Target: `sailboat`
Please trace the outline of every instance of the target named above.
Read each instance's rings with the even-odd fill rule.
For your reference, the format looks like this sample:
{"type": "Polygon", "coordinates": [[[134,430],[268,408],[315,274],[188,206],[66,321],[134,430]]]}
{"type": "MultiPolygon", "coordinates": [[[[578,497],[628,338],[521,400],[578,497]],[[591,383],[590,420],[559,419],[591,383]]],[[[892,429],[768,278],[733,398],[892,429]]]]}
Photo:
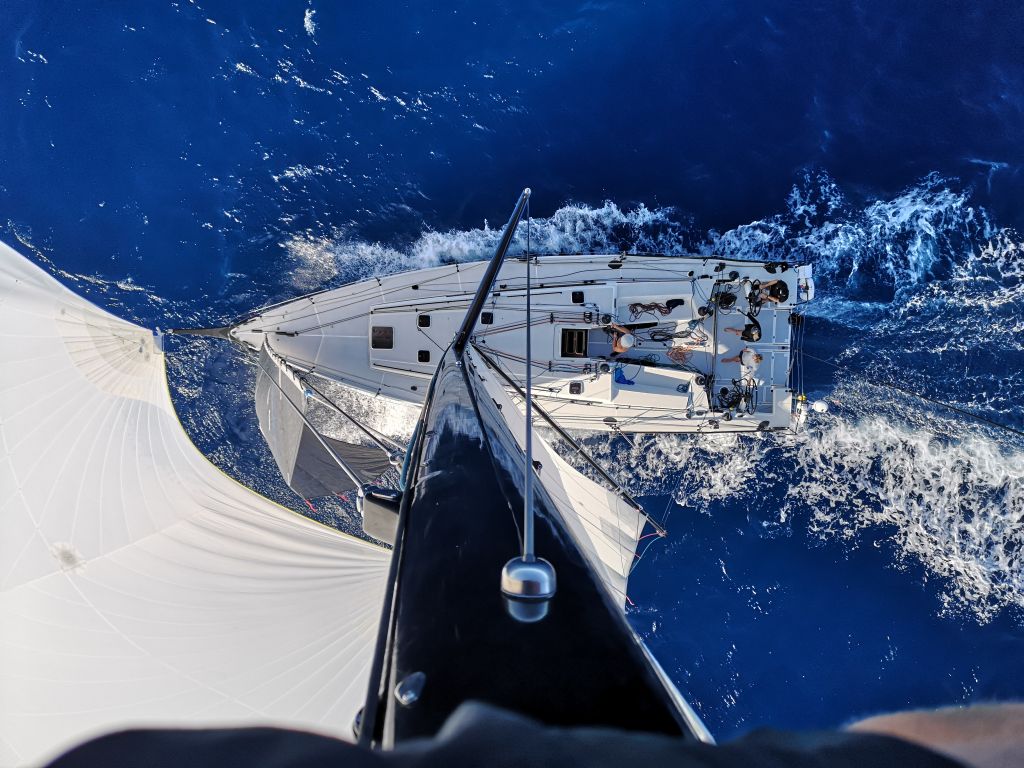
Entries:
{"type": "MultiPolygon", "coordinates": [[[[590,431],[689,433],[716,430],[743,432],[788,429],[800,402],[791,377],[798,363],[802,305],[814,298],[814,283],[810,265],[691,256],[683,257],[649,254],[532,255],[528,252],[503,262],[478,313],[474,348],[492,369],[500,369],[508,389],[521,389],[529,370],[536,408],[556,413],[561,426],[590,431]],[[532,285],[532,321],[525,323],[527,282],[532,285]]],[[[198,330],[236,340],[256,355],[269,340],[278,356],[296,370],[344,384],[369,395],[422,405],[429,382],[488,270],[488,261],[451,264],[365,280],[261,309],[225,328],[198,330]]]]}
{"type": "MultiPolygon", "coordinates": [[[[309,494],[357,490],[363,515],[391,548],[346,535],[270,502],[221,473],[190,443],[168,396],[163,337],[94,307],[7,246],[0,245],[0,451],[3,536],[0,540],[0,765],[40,764],[92,735],[132,726],[278,725],[314,730],[384,749],[435,733],[463,701],[483,700],[553,725],[594,725],[713,741],[700,719],[629,625],[623,613],[626,583],[643,529],[664,534],[631,497],[594,466],[594,481],[565,462],[535,431],[532,365],[523,367],[521,387],[477,331],[530,193],[526,189],[517,204],[494,258],[480,271],[478,285],[422,393],[423,409],[411,442],[405,449],[364,425],[353,425],[365,439],[357,444],[325,437],[307,414],[311,401],[331,402],[297,361],[287,333],[262,334],[256,392],[262,430],[288,482],[309,494]],[[398,473],[397,489],[374,486],[381,473],[398,473]]],[[[525,327],[532,328],[533,274],[523,277],[525,327]]],[[[527,360],[537,337],[523,339],[527,360]]]]}

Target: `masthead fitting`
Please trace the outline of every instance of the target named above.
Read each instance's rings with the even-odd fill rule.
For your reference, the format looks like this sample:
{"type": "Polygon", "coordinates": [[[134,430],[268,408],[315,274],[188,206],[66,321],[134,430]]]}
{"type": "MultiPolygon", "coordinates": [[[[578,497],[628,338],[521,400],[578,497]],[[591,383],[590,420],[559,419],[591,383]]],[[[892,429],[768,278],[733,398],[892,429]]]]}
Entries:
{"type": "Polygon", "coordinates": [[[556,591],[556,573],[551,563],[542,558],[527,559],[523,557],[517,557],[509,561],[503,568],[501,578],[501,589],[507,611],[512,618],[523,623],[534,623],[544,619],[548,612],[550,602],[556,591]]]}

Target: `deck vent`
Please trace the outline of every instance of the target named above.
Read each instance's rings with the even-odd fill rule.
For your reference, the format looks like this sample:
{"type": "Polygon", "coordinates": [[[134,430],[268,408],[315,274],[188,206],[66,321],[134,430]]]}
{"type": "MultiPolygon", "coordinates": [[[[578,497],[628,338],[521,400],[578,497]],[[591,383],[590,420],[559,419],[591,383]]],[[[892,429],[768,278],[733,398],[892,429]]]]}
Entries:
{"type": "Polygon", "coordinates": [[[393,327],[377,326],[372,326],[371,331],[371,348],[376,349],[393,349],[394,336],[393,327]]]}
{"type": "Polygon", "coordinates": [[[493,312],[481,312],[480,323],[485,325],[489,324],[493,324],[493,312]]]}
{"type": "Polygon", "coordinates": [[[561,332],[561,356],[579,358],[588,356],[588,338],[587,331],[583,329],[564,328],[561,332]]]}
{"type": "Polygon", "coordinates": [[[423,328],[430,327],[431,323],[430,316],[429,314],[420,314],[417,319],[418,327],[423,328]]]}
{"type": "Polygon", "coordinates": [[[572,303],[577,304],[583,304],[585,300],[583,291],[571,291],[571,297],[572,303]]]}
{"type": "Polygon", "coordinates": [[[569,387],[569,393],[572,395],[579,395],[583,393],[583,382],[570,382],[569,387]]]}
{"type": "Polygon", "coordinates": [[[417,356],[418,362],[422,363],[426,363],[430,362],[430,350],[418,350],[417,356]]]}

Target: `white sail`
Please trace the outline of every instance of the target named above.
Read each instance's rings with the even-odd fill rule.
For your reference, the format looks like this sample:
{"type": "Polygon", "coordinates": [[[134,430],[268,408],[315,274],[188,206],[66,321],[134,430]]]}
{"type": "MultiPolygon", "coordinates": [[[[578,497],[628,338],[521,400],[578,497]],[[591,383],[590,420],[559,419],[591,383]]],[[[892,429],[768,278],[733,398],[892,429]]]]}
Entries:
{"type": "MultiPolygon", "coordinates": [[[[541,464],[538,473],[542,484],[554,503],[581,550],[586,554],[593,568],[618,603],[625,604],[627,580],[633,564],[638,541],[645,524],[644,515],[613,492],[584,476],[559,456],[539,435],[536,430],[532,430],[532,452],[534,462],[541,464]]],[[[525,417],[500,380],[471,346],[466,352],[488,395],[498,404],[500,412],[521,449],[525,451],[525,417]]]]}
{"type": "Polygon", "coordinates": [[[286,482],[298,494],[306,499],[344,493],[357,487],[355,481],[339,467],[334,457],[338,456],[359,480],[359,485],[373,482],[391,467],[390,458],[381,448],[342,441],[315,433],[306,421],[308,398],[294,371],[276,355],[266,340],[259,354],[255,398],[257,416],[261,431],[286,482]]]}
{"type": "Polygon", "coordinates": [[[0,244],[0,765],[38,764],[91,735],[129,726],[282,725],[309,728],[350,738],[353,717],[363,701],[386,577],[389,552],[305,519],[248,490],[216,469],[193,447],[176,417],[167,388],[163,355],[151,332],[118,319],[81,299],[7,246],[0,244]]]}

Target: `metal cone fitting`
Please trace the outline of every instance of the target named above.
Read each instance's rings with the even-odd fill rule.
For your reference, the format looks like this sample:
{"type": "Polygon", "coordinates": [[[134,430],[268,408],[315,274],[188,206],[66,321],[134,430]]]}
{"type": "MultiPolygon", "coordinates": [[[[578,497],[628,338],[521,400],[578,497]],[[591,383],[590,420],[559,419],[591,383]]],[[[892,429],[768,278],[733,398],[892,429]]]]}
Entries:
{"type": "Polygon", "coordinates": [[[511,560],[504,566],[501,578],[501,590],[505,600],[506,608],[511,617],[520,622],[529,623],[540,621],[547,615],[550,601],[556,593],[556,575],[553,566],[547,561],[541,558],[529,560],[519,557],[511,560]]]}

